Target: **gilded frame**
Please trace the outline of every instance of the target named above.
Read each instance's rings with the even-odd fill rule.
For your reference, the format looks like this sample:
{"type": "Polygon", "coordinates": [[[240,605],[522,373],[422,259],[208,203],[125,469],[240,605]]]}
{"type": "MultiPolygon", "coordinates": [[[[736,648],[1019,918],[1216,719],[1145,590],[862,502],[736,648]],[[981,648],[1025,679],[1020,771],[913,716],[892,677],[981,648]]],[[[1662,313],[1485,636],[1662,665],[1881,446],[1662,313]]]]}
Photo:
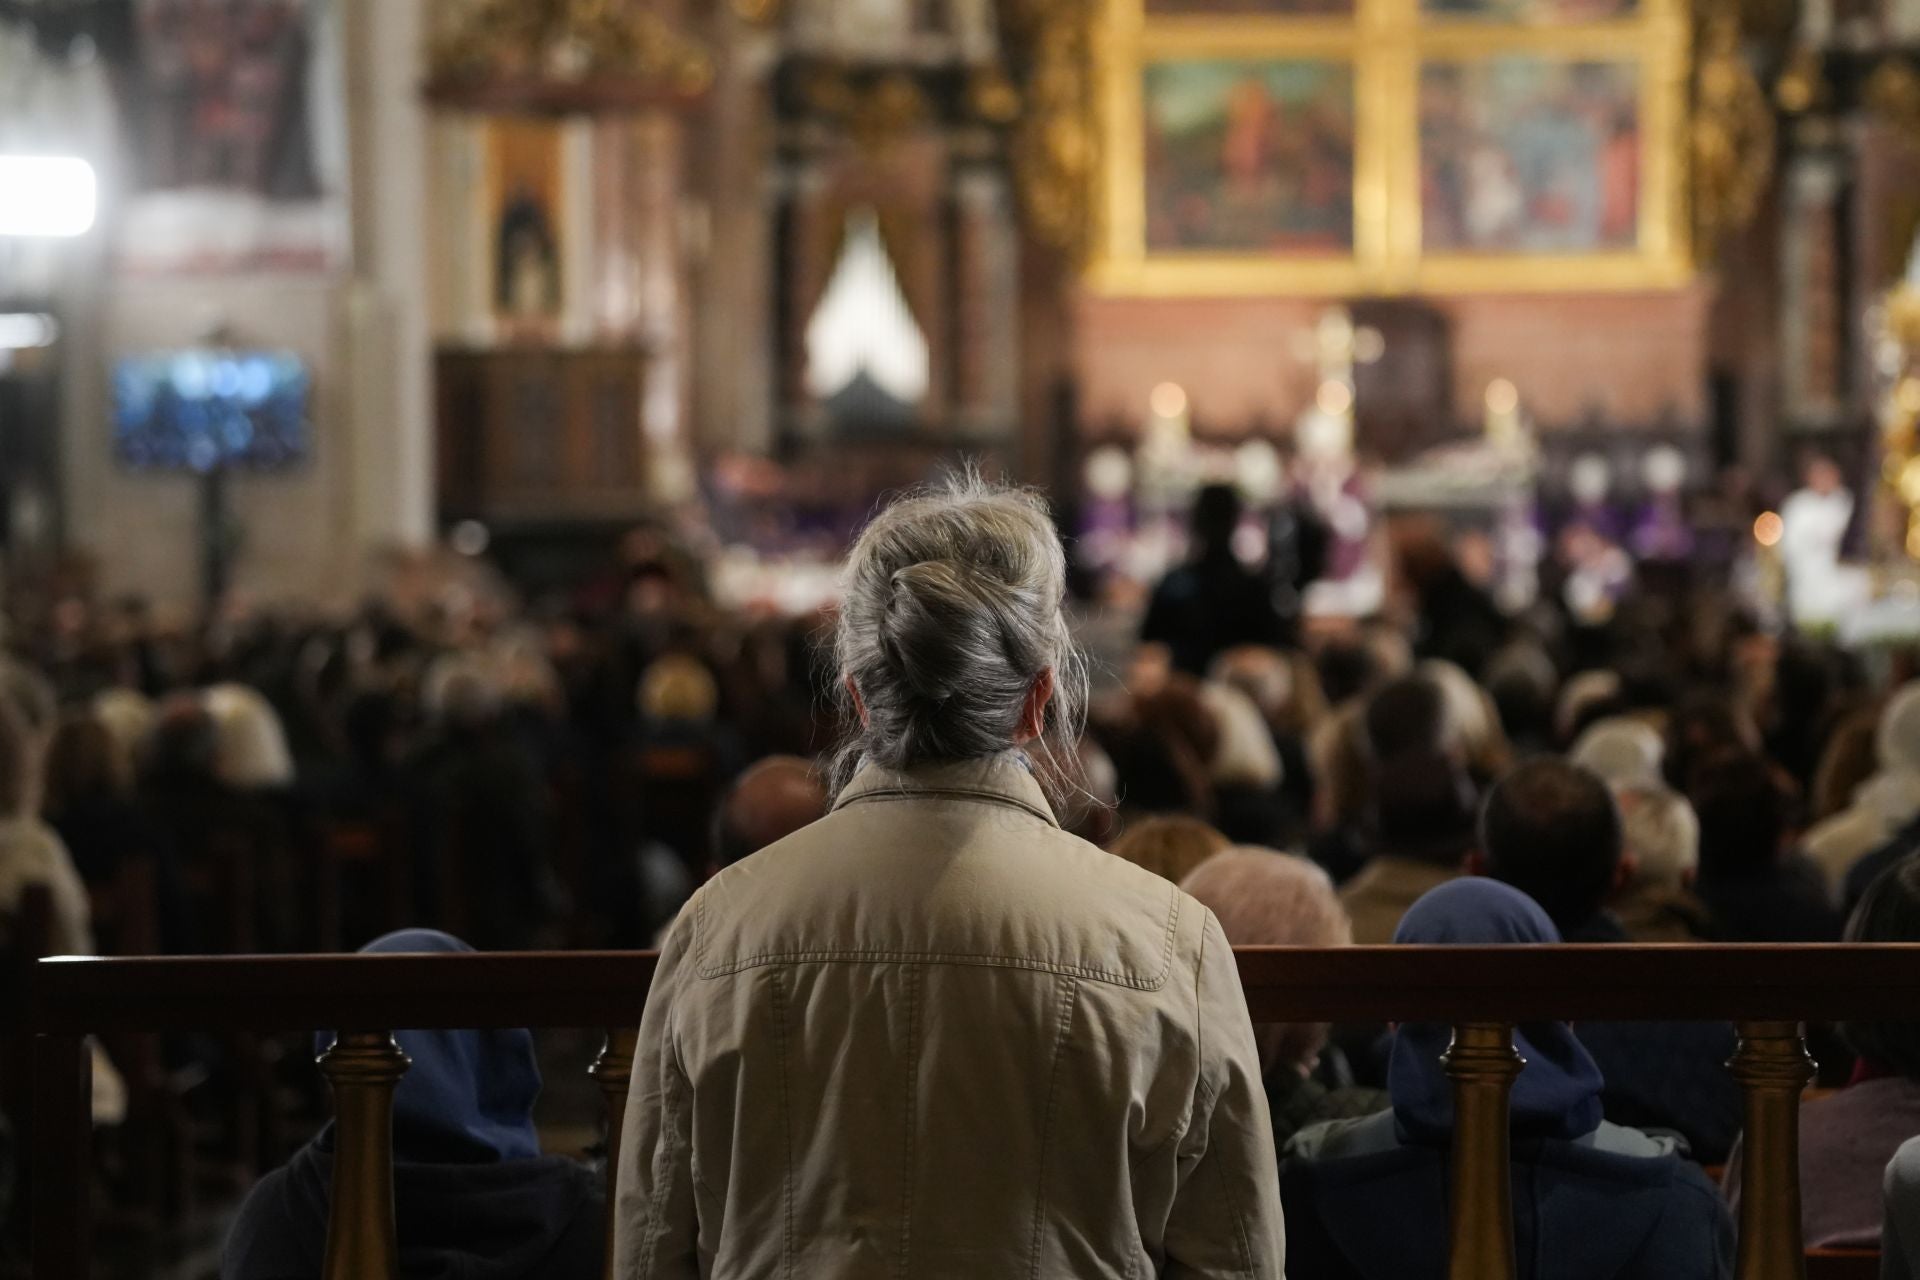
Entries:
{"type": "Polygon", "coordinates": [[[1356,0],[1352,17],[1147,16],[1144,0],[1105,0],[1095,42],[1100,159],[1090,200],[1099,217],[1086,279],[1096,293],[1120,296],[1350,296],[1371,294],[1644,290],[1679,287],[1694,275],[1687,193],[1687,122],[1691,32],[1685,0],[1640,0],[1635,14],[1615,21],[1528,27],[1474,17],[1423,17],[1417,0],[1356,0]],[[1567,254],[1425,251],[1422,244],[1418,107],[1421,67],[1428,61],[1471,61],[1517,55],[1633,61],[1638,69],[1641,157],[1638,246],[1632,250],[1567,254]],[[1347,59],[1354,68],[1357,98],[1353,254],[1335,258],[1249,253],[1150,253],[1145,235],[1142,72],[1150,62],[1185,57],[1347,59]]]}

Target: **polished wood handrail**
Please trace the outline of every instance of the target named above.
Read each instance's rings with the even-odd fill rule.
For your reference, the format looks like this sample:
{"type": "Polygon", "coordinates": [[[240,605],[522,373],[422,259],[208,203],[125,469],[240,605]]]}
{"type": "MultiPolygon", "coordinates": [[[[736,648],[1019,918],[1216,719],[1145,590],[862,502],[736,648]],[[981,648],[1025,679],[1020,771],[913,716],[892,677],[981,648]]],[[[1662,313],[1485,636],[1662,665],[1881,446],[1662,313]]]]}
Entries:
{"type": "MultiPolygon", "coordinates": [[[[1920,944],[1798,944],[1773,946],[1734,945],[1273,948],[1235,949],[1247,1001],[1255,1021],[1670,1020],[1764,1021],[1906,1019],[1920,1006],[1920,944]]],[[[265,956],[46,960],[35,966],[28,1002],[28,1026],[37,1033],[68,1035],[105,1031],[298,1031],[356,1020],[363,1025],[422,1028],[605,1027],[637,1021],[656,959],[646,952],[546,952],[430,955],[265,956]]]]}
{"type": "MultiPolygon", "coordinates": [[[[1802,1280],[1806,1273],[1799,1241],[1797,1133],[1799,1095],[1810,1072],[1800,1031],[1801,1019],[1902,1019],[1920,1004],[1920,945],[1661,946],[1250,948],[1235,953],[1253,1021],[1397,1020],[1449,1023],[1457,1028],[1447,1066],[1455,1091],[1454,1179],[1476,1194],[1455,1197],[1450,1276],[1508,1280],[1514,1276],[1505,1099],[1522,1065],[1513,1052],[1511,1025],[1543,1019],[1721,1020],[1739,1025],[1742,1046],[1731,1066],[1747,1095],[1747,1193],[1743,1200],[1738,1280],[1802,1280]]],[[[38,963],[30,976],[25,1024],[35,1036],[35,1275],[43,1280],[84,1280],[88,1272],[86,1035],[106,1031],[301,1031],[336,1026],[356,1028],[322,1065],[336,1092],[340,1147],[334,1203],[355,1205],[354,1221],[331,1224],[327,1276],[393,1278],[390,1102],[404,1064],[388,1037],[392,1028],[609,1027],[596,1070],[616,1142],[637,1024],[656,961],[652,953],[520,953],[57,960],[38,963]]]]}

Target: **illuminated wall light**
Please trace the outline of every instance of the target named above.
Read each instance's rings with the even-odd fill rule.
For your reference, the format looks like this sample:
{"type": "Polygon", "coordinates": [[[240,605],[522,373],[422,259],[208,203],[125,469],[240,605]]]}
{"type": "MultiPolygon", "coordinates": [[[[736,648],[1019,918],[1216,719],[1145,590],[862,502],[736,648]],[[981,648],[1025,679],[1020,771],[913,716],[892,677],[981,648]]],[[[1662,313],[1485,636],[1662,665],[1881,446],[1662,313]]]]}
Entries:
{"type": "Polygon", "coordinates": [[[1155,387],[1149,397],[1150,407],[1155,416],[1165,419],[1179,418],[1187,412],[1189,405],[1188,395],[1180,385],[1172,382],[1163,382],[1155,387]]]}
{"type": "Polygon", "coordinates": [[[52,316],[41,313],[0,313],[0,351],[28,350],[49,347],[56,341],[59,335],[58,324],[52,316]]]}
{"type": "Polygon", "coordinates": [[[1519,391],[1513,382],[1504,378],[1498,378],[1489,383],[1485,395],[1486,408],[1494,415],[1505,416],[1515,412],[1519,405],[1519,391]]]}
{"type": "Polygon", "coordinates": [[[1784,533],[1784,522],[1779,514],[1770,511],[1762,513],[1756,520],[1753,529],[1754,538],[1759,545],[1770,548],[1779,545],[1784,533]]]}
{"type": "Polygon", "coordinates": [[[94,225],[97,203],[97,183],[93,169],[86,161],[71,157],[0,155],[0,236],[65,238],[83,235],[94,225]]]}
{"type": "Polygon", "coordinates": [[[1344,382],[1332,378],[1321,383],[1316,394],[1316,403],[1321,412],[1334,417],[1345,416],[1354,406],[1354,390],[1344,382]]]}

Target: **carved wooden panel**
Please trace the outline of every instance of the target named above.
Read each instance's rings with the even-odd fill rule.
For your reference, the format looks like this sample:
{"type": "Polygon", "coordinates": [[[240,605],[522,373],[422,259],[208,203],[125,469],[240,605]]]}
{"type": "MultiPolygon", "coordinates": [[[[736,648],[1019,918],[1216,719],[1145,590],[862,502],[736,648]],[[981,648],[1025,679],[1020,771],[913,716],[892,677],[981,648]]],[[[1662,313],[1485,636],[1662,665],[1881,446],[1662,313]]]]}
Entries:
{"type": "Polygon", "coordinates": [[[437,358],[439,470],[443,516],[505,520],[604,519],[638,515],[646,503],[646,464],[641,415],[647,356],[641,349],[442,351],[437,358]]]}

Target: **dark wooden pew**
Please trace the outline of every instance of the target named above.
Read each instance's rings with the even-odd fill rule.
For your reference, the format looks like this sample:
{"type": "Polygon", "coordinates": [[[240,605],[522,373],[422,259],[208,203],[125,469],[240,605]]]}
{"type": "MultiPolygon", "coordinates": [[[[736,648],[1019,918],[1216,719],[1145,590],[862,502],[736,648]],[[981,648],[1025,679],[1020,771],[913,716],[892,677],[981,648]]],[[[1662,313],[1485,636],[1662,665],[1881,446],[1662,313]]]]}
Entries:
{"type": "MultiPolygon", "coordinates": [[[[1738,1025],[1741,1045],[1730,1067],[1746,1093],[1746,1168],[1740,1215],[1739,1280],[1836,1280],[1862,1274],[1869,1258],[1807,1254],[1801,1243],[1797,1113],[1812,1068],[1801,1034],[1802,1020],[1906,1020],[1920,1004],[1920,945],[1242,949],[1236,957],[1253,1021],[1428,1021],[1454,1024],[1448,1063],[1461,1123],[1452,1155],[1455,1185],[1482,1187],[1482,1194],[1454,1196],[1450,1274],[1455,1280],[1511,1280],[1515,1272],[1508,1200],[1506,1102],[1521,1065],[1512,1048],[1512,1025],[1533,1020],[1727,1020],[1738,1025]]],[[[43,1280],[83,1280],[88,1273],[87,1060],[82,1037],[93,1032],[185,1030],[256,1033],[352,1027],[322,1064],[335,1093],[339,1146],[326,1280],[391,1280],[395,1273],[391,1183],[390,1091],[404,1069],[391,1028],[608,1027],[608,1047],[595,1067],[616,1142],[636,1026],[655,962],[649,953],[571,953],[42,961],[31,978],[27,1018],[35,1037],[35,1274],[43,1280]]]]}

